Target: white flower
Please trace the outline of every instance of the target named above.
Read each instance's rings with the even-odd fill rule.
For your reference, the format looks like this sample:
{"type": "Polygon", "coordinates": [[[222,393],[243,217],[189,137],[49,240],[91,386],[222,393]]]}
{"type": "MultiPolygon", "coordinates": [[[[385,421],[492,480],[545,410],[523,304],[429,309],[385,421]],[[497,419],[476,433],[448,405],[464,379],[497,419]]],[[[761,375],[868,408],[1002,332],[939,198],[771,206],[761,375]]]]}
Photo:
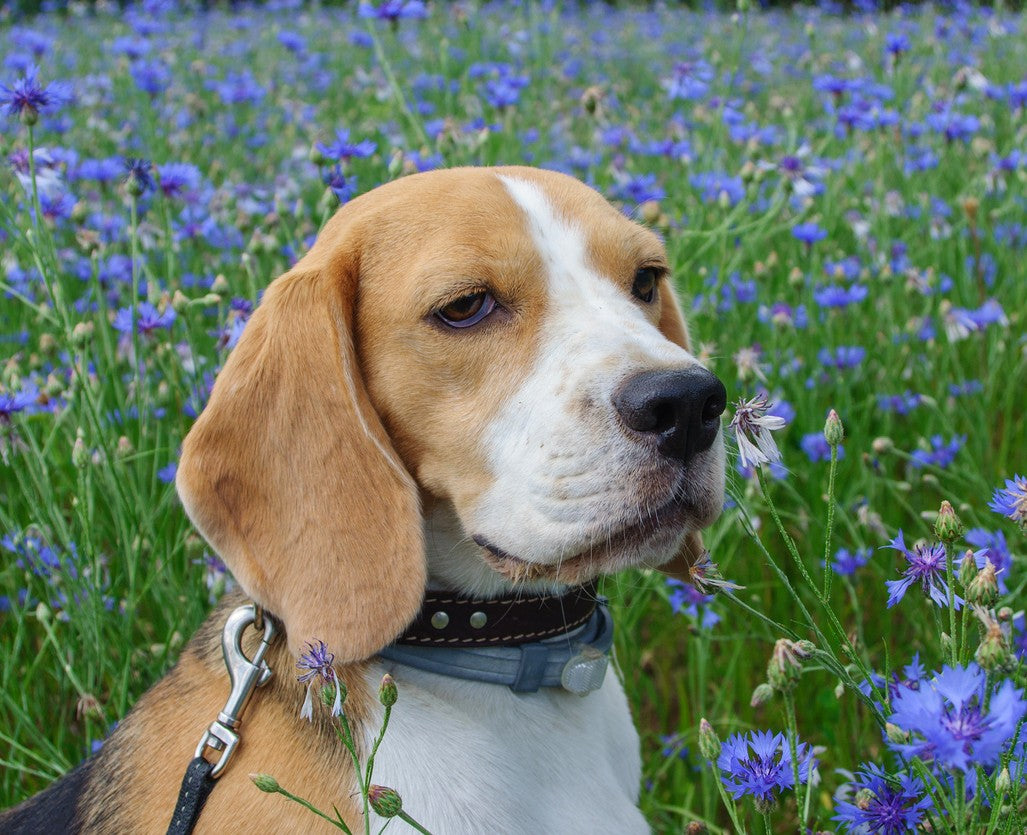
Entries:
{"type": "Polygon", "coordinates": [[[756,467],[781,460],[781,454],[770,432],[786,426],[783,418],[766,414],[769,404],[767,396],[761,394],[747,401],[739,400],[729,427],[734,429],[742,467],[752,466],[756,467]]]}

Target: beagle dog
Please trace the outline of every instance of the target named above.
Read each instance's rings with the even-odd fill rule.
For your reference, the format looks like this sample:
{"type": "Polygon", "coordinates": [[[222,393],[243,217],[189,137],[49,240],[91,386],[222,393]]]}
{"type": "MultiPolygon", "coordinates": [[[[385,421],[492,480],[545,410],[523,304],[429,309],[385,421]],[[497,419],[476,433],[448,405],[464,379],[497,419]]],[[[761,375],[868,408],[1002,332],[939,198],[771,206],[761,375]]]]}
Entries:
{"type": "MultiPolygon", "coordinates": [[[[232,571],[242,591],[272,617],[280,633],[264,657],[274,675],[250,700],[240,730],[243,740],[197,818],[196,833],[331,831],[328,825],[283,798],[256,790],[247,775],[262,771],[324,810],[336,806],[353,830],[364,829],[353,767],[323,708],[308,722],[299,715],[306,687],[296,679],[296,662],[308,642],[324,641],[349,692],[344,707],[364,757],[381,722],[378,686],[386,671],[398,682],[399,700],[375,763],[374,782],[397,789],[409,814],[435,834],[648,832],[637,805],[641,772],[639,742],[620,681],[612,674],[585,697],[548,685],[530,692],[416,668],[380,655],[420,615],[427,593],[484,601],[516,597],[550,600],[605,573],[645,566],[683,575],[702,549],[699,531],[716,519],[723,503],[724,455],[720,423],[725,387],[693,356],[659,237],[625,217],[596,192],[566,175],[525,167],[438,170],[390,182],[342,206],[301,261],[271,284],[216,381],[208,404],[185,439],[176,483],[187,515],[232,571]]],[[[98,753],[42,794],[0,817],[1,831],[61,831],[146,833],[166,831],[195,743],[224,704],[229,682],[221,656],[221,627],[242,596],[229,594],[187,646],[176,666],[143,696],[98,753]]],[[[251,657],[259,635],[249,629],[243,646],[251,657]]]]}

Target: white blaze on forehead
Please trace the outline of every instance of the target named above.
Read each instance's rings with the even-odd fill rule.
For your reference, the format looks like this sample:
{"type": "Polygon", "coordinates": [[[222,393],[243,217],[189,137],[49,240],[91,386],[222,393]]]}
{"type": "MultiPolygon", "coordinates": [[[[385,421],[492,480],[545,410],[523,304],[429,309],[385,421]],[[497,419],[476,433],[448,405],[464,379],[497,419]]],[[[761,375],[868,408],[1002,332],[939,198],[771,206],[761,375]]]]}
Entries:
{"type": "Polygon", "coordinates": [[[542,262],[548,289],[546,311],[538,326],[540,343],[533,367],[515,395],[500,409],[486,433],[486,451],[495,480],[482,496],[471,521],[472,531],[496,546],[523,559],[550,564],[590,548],[632,507],[655,506],[637,494],[642,480],[639,450],[625,435],[612,403],[613,391],[632,374],[655,369],[683,369],[698,363],[687,351],[668,340],[648,318],[641,302],[630,297],[627,289],[632,276],[602,276],[589,262],[585,235],[572,219],[558,213],[540,186],[503,175],[503,185],[523,212],[526,226],[542,262]]]}
{"type": "Polygon", "coordinates": [[[559,215],[540,187],[527,181],[505,176],[499,176],[508,192],[524,213],[527,226],[547,272],[550,317],[543,325],[543,341],[560,341],[572,334],[553,332],[561,327],[570,327],[577,343],[586,335],[598,337],[601,344],[589,346],[614,356],[618,348],[630,350],[633,361],[646,360],[677,368],[697,361],[691,354],[668,340],[646,316],[640,303],[629,297],[625,289],[631,276],[600,276],[589,262],[585,236],[572,220],[559,215]]]}

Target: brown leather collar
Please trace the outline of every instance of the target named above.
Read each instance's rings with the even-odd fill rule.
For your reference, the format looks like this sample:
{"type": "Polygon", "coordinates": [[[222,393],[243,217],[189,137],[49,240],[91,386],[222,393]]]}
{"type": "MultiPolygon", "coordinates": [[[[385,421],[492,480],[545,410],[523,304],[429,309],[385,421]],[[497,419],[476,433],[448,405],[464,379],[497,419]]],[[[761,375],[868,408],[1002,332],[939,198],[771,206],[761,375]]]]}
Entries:
{"type": "Polygon", "coordinates": [[[428,646],[474,647],[513,646],[540,641],[566,633],[586,623],[592,615],[597,605],[596,590],[593,584],[573,588],[562,595],[515,596],[497,599],[476,599],[445,592],[428,592],[417,616],[408,629],[396,640],[397,644],[428,646]]]}

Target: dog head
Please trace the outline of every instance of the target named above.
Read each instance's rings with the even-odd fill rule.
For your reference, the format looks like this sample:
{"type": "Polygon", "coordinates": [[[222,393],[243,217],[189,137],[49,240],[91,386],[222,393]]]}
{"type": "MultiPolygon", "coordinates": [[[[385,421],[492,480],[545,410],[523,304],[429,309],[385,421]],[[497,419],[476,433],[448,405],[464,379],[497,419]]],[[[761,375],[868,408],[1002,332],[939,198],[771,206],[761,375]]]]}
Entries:
{"type": "Polygon", "coordinates": [[[635,564],[682,571],[702,548],[698,531],[716,518],[723,500],[724,456],[720,428],[725,389],[690,353],[687,331],[672,290],[665,250],[656,235],[626,219],[595,192],[565,175],[523,168],[449,170],[416,175],[385,185],[347,204],[329,222],[308,254],[271,285],[216,381],[209,403],[184,442],[177,483],[186,511],[250,596],[284,621],[294,653],[305,640],[324,639],[342,662],[368,657],[395,638],[417,612],[428,580],[472,594],[519,586],[557,588],[635,564]]]}

